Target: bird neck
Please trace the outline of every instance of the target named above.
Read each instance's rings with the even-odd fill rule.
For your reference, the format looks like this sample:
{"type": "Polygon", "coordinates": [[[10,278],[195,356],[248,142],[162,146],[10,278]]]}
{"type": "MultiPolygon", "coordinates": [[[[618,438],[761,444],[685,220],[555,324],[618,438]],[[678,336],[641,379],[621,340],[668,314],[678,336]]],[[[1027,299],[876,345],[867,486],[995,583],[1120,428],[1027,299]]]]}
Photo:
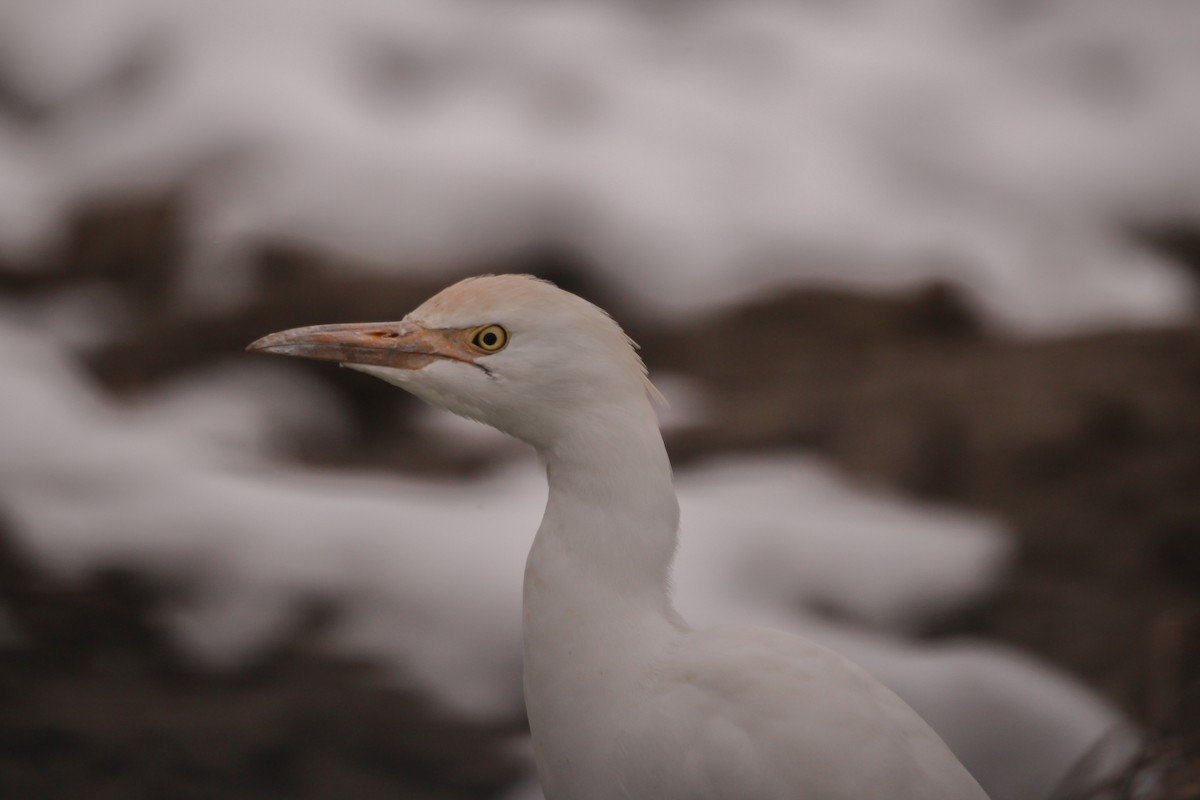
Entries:
{"type": "Polygon", "coordinates": [[[572,755],[593,752],[597,746],[590,733],[595,719],[614,714],[627,698],[638,696],[635,688],[655,654],[687,628],[671,606],[668,574],[675,550],[678,510],[668,457],[649,402],[643,408],[587,411],[575,414],[571,431],[538,450],[547,467],[549,493],[545,515],[529,554],[525,573],[523,611],[523,667],[526,708],[541,777],[549,796],[562,792],[563,770],[570,776],[572,755]]]}
{"type": "Polygon", "coordinates": [[[677,619],[669,597],[669,574],[676,547],[679,512],[669,461],[654,411],[647,399],[629,406],[591,409],[580,415],[585,419],[540,452],[547,469],[549,492],[546,511],[527,562],[525,592],[527,619],[540,603],[573,608],[577,621],[651,615],[673,620],[677,619]]]}

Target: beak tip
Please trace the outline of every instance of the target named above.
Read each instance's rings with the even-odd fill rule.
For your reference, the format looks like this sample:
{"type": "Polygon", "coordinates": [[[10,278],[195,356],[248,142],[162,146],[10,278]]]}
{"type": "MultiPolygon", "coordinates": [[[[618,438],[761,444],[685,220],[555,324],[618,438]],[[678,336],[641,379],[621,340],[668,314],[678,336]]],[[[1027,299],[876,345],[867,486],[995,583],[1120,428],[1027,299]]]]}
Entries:
{"type": "Polygon", "coordinates": [[[256,353],[270,353],[276,351],[280,345],[284,343],[279,333],[273,333],[262,337],[245,346],[245,352],[256,353]]]}

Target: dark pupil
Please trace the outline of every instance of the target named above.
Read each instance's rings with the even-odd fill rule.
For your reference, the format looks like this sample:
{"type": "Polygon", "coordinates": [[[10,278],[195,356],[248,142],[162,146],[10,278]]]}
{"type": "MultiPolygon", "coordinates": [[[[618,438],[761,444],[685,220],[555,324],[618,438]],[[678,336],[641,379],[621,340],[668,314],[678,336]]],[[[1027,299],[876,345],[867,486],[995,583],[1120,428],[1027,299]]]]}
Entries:
{"type": "Polygon", "coordinates": [[[483,334],[482,339],[483,344],[489,347],[493,346],[498,342],[498,338],[495,332],[490,332],[490,331],[483,334]]]}

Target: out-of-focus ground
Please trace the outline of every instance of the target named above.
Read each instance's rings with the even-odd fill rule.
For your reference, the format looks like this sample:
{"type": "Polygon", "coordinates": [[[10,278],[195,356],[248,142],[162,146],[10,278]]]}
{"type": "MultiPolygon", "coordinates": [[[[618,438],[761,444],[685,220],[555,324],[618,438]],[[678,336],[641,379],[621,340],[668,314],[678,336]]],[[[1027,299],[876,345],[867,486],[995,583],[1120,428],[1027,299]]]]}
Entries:
{"type": "MultiPolygon", "coordinates": [[[[1182,685],[1197,668],[1155,643],[1155,635],[1193,614],[1200,588],[1200,327],[1197,323],[1018,342],[989,335],[952,289],[934,287],[897,296],[867,296],[828,290],[787,290],[724,311],[662,324],[633,315],[629,324],[653,370],[687,380],[705,400],[707,422],[672,428],[667,445],[679,467],[722,454],[801,450],[823,454],[855,477],[908,494],[988,510],[1009,523],[1019,540],[1019,556],[998,594],[981,607],[928,633],[936,637],[969,634],[1009,642],[1062,667],[1144,722],[1178,689],[1160,684],[1176,665],[1182,685]]],[[[521,773],[505,750],[520,721],[484,727],[456,721],[401,690],[368,663],[352,663],[305,644],[330,611],[315,599],[311,618],[282,644],[232,672],[208,671],[182,656],[158,618],[164,602],[180,591],[115,564],[84,580],[56,580],[31,563],[5,532],[3,595],[11,634],[2,663],[6,713],[0,723],[0,780],[19,796],[71,796],[73,781],[87,782],[99,796],[121,797],[135,791],[182,797],[325,797],[344,790],[365,798],[408,790],[412,796],[475,796],[499,790],[521,773]]],[[[74,285],[104,285],[146,310],[118,339],[82,353],[97,383],[118,398],[132,398],[203,367],[244,358],[238,347],[259,332],[320,319],[374,319],[410,307],[436,285],[412,279],[342,280],[339,264],[317,258],[269,256],[268,285],[253,305],[225,312],[160,314],[161,290],[145,284],[145,265],[157,265],[178,233],[164,203],[101,209],[76,224],[66,259],[35,276],[8,271],[5,292],[10,301],[36,305],[74,285]]],[[[451,478],[488,469],[487,449],[461,452],[412,422],[418,407],[389,387],[345,371],[297,365],[328,384],[357,411],[353,429],[285,444],[296,460],[343,469],[370,467],[451,478]]],[[[528,267],[621,310],[621,303],[563,253],[539,253],[502,269],[528,267]]]]}
{"type": "MultiPolygon", "coordinates": [[[[29,404],[0,421],[2,442],[47,442],[22,465],[0,456],[0,675],[0,796],[7,798],[467,798],[497,796],[527,774],[520,713],[470,715],[442,707],[420,678],[368,648],[330,648],[344,605],[384,599],[284,587],[293,609],[264,645],[226,663],[207,663],[180,641],[180,609],[222,591],[198,584],[185,557],[160,569],[133,544],[105,550],[106,524],[144,525],[121,542],[169,540],[170,498],[142,517],[141,495],[189,484],[138,476],[140,451],[120,449],[122,419],[146,419],[145,402],[189,381],[218,386],[212,367],[269,369],[241,349],[260,334],[298,324],[397,318],[456,277],[488,271],[532,271],[603,305],[629,330],[677,406],[666,442],[680,473],[734,456],[819,455],[860,486],[988,514],[1014,536],[1013,563],[968,607],[886,635],[935,646],[964,639],[1009,644],[1057,667],[1146,727],[1161,722],[1200,667],[1200,322],[1194,304],[1200,265],[1200,17],[1185,3],[757,3],[706,6],[501,3],[486,12],[468,3],[216,4],[13,2],[0,7],[0,321],[46,339],[49,349],[2,347],[4,387],[57,386],[102,398],[108,409],[79,423],[106,428],[114,468],[57,469],[104,456],[74,450],[70,422],[29,404]],[[32,534],[45,519],[68,521],[84,555],[70,567],[32,534]],[[87,381],[73,385],[40,362],[49,352],[82,369],[87,381]]],[[[233,464],[253,477],[292,467],[343,478],[428,477],[462,492],[515,458],[498,439],[451,436],[412,399],[376,380],[325,365],[271,363],[319,388],[263,404],[286,421],[266,460],[233,464]]],[[[155,457],[206,459],[163,433],[155,457]]],[[[852,630],[871,626],[829,607],[815,609],[852,630]]],[[[287,560],[285,545],[242,557],[287,560]]],[[[179,409],[154,425],[191,425],[179,409]]],[[[197,555],[196,574],[219,569],[197,555]]]]}

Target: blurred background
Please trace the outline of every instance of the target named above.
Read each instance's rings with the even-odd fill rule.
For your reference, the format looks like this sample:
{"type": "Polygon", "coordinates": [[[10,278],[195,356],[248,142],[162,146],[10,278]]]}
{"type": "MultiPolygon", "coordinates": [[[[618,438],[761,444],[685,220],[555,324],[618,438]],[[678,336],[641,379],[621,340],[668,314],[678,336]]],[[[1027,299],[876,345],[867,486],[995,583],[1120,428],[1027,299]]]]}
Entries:
{"type": "Polygon", "coordinates": [[[249,340],[292,325],[397,319],[442,286],[471,273],[521,271],[543,276],[604,306],[629,330],[670,404],[661,414],[684,514],[677,600],[693,622],[754,621],[806,634],[856,659],[924,714],[996,800],[1035,800],[1088,785],[1088,770],[1172,729],[1200,662],[1200,323],[1200,6],[1188,0],[567,0],[0,0],[0,796],[7,798],[535,798],[520,695],[520,578],[546,492],[531,453],[487,429],[434,412],[384,383],[342,369],[244,355],[249,340]]]}

